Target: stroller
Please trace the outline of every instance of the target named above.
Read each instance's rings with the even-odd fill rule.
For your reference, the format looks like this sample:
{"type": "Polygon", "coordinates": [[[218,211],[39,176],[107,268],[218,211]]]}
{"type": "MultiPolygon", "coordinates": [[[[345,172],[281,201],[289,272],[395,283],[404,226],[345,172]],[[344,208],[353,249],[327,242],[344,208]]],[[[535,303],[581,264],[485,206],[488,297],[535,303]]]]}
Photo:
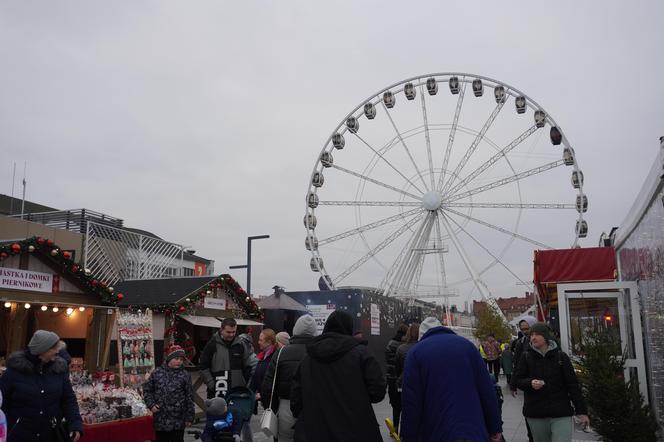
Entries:
{"type": "Polygon", "coordinates": [[[246,387],[235,387],[228,391],[225,398],[228,406],[228,411],[233,415],[233,422],[231,427],[220,430],[211,430],[213,433],[204,433],[196,430],[188,431],[189,434],[193,434],[195,440],[203,437],[214,442],[235,442],[236,436],[239,438],[243,425],[248,423],[253,413],[255,405],[255,395],[252,390],[246,387]]]}

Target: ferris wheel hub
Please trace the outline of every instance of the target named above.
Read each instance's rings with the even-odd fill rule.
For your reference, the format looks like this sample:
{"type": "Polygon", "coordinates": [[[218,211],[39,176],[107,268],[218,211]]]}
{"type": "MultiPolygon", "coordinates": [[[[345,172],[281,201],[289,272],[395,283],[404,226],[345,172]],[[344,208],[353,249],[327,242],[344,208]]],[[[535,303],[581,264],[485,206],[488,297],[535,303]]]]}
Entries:
{"type": "Polygon", "coordinates": [[[422,200],[422,205],[426,210],[431,211],[436,211],[441,207],[442,203],[442,197],[440,193],[435,191],[430,191],[423,195],[422,200]]]}

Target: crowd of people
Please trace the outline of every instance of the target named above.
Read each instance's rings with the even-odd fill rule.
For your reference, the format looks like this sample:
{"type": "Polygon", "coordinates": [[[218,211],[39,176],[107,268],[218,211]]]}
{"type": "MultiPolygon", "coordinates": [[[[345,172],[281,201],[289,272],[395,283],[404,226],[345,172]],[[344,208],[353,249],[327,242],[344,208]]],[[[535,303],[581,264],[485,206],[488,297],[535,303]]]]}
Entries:
{"type": "MultiPolygon", "coordinates": [[[[403,442],[498,442],[503,440],[500,403],[495,384],[502,367],[513,395],[522,389],[524,396],[523,412],[531,442],[570,442],[572,437],[574,414],[583,423],[588,423],[586,407],[570,359],[560,348],[548,325],[527,317],[519,323],[520,336],[509,343],[499,343],[492,334],[478,348],[433,317],[426,318],[420,323],[401,324],[385,349],[386,372],[355,329],[353,317],[343,311],[335,311],[328,318],[322,332],[318,337],[316,323],[310,315],[300,316],[293,329],[293,336],[266,328],[260,332],[256,354],[251,336],[238,334],[235,319],[225,319],[203,350],[200,359],[200,374],[207,388],[207,421],[202,437],[205,442],[216,441],[215,432],[224,431],[234,440],[253,441],[250,424],[229,410],[231,394],[239,388],[250,392],[250,401],[276,412],[278,424],[274,442],[308,441],[325,442],[378,442],[383,440],[372,405],[382,401],[387,393],[392,409],[395,430],[403,442]]],[[[7,360],[7,371],[0,379],[0,403],[7,416],[8,441],[60,441],[58,434],[66,430],[68,439],[75,442],[82,436],[83,426],[68,374],[67,363],[59,353],[63,350],[58,336],[53,332],[37,330],[25,350],[12,354],[7,360]]],[[[192,381],[189,373],[183,367],[185,352],[180,346],[172,346],[166,351],[163,365],[155,370],[142,389],[145,403],[152,412],[157,441],[182,442],[184,431],[194,420],[192,381]]]]}

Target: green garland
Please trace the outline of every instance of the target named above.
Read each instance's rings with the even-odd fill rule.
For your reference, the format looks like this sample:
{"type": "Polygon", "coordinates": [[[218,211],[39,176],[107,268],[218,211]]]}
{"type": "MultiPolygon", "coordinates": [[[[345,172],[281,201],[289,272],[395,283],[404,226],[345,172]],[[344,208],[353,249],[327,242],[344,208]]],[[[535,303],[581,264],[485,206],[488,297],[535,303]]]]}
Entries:
{"type": "MultiPolygon", "coordinates": [[[[99,296],[103,305],[116,306],[125,296],[121,293],[115,293],[113,287],[109,286],[107,282],[102,281],[79,263],[72,260],[70,252],[64,251],[50,239],[35,236],[24,240],[0,246],[0,261],[12,256],[29,253],[38,255],[55,270],[59,271],[66,276],[83,291],[93,293],[99,296]]],[[[158,313],[184,313],[190,310],[215,289],[222,289],[250,318],[263,319],[263,314],[259,307],[234,278],[227,274],[223,274],[199,289],[193,294],[181,302],[152,305],[130,305],[129,310],[136,310],[149,308],[158,313]]]]}
{"type": "Polygon", "coordinates": [[[105,281],[101,281],[87,269],[80,264],[71,259],[71,252],[63,251],[52,240],[41,237],[34,236],[34,237],[0,246],[0,261],[12,256],[23,254],[33,254],[38,255],[49,265],[55,270],[60,272],[67,277],[79,288],[85,292],[90,292],[95,294],[100,297],[103,305],[115,306],[123,297],[122,293],[115,294],[113,287],[108,286],[105,281]]]}
{"type": "Polygon", "coordinates": [[[133,311],[142,310],[149,308],[156,313],[164,313],[167,315],[190,312],[201,301],[215,289],[222,289],[236,305],[237,304],[248,317],[254,319],[263,319],[263,313],[256,303],[237,282],[234,278],[227,274],[222,274],[199,289],[184,300],[177,303],[146,304],[136,305],[129,305],[128,308],[133,311]]]}

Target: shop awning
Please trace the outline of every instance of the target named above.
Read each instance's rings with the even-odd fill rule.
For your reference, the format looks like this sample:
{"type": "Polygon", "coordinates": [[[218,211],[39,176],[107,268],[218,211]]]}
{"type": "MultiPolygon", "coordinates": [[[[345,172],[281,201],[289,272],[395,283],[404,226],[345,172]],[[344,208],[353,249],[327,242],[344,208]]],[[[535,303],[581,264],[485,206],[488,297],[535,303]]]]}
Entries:
{"type": "MultiPolygon", "coordinates": [[[[221,322],[224,318],[220,318],[208,316],[179,315],[178,315],[179,317],[192,324],[196,326],[208,327],[213,328],[220,328],[221,322]]],[[[256,321],[248,319],[240,319],[236,318],[237,325],[248,326],[248,325],[255,326],[262,326],[263,323],[256,321]]]]}
{"type": "Polygon", "coordinates": [[[220,328],[221,321],[215,317],[205,316],[180,315],[179,315],[179,317],[192,324],[196,326],[208,327],[213,328],[220,328]]]}
{"type": "Polygon", "coordinates": [[[583,248],[556,250],[540,250],[535,252],[535,284],[585,281],[602,281],[615,279],[616,263],[615,251],[613,247],[600,247],[598,248],[583,248]]]}
{"type": "MultiPolygon", "coordinates": [[[[261,322],[256,321],[248,319],[243,319],[235,318],[235,320],[238,325],[245,326],[262,326],[265,325],[261,322]]],[[[224,318],[219,317],[221,318],[216,318],[220,320],[221,322],[224,318]]]]}

